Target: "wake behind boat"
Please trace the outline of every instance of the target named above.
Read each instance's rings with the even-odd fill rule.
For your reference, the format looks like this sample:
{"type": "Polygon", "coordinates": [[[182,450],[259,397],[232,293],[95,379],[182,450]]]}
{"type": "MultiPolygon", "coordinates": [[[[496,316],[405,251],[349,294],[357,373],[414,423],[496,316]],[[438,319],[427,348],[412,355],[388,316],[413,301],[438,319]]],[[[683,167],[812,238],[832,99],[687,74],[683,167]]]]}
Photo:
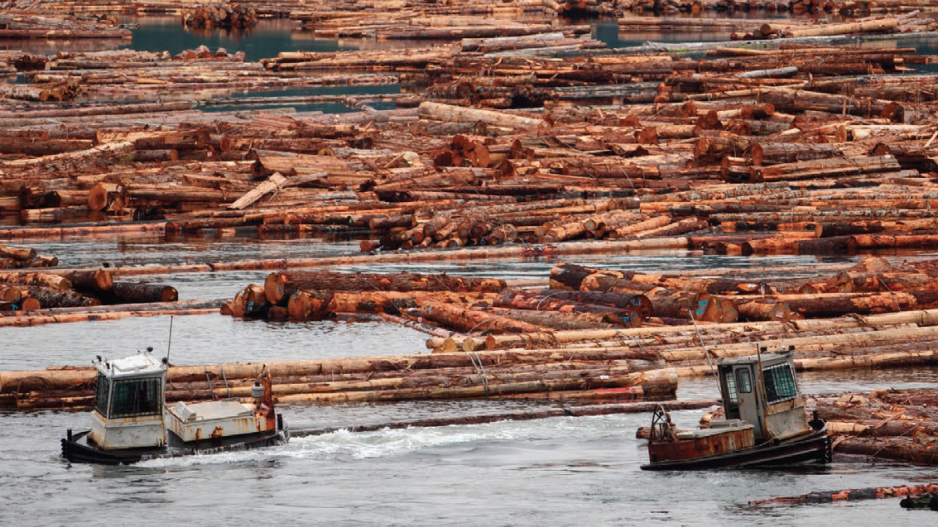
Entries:
{"type": "Polygon", "coordinates": [[[152,347],[145,352],[111,362],[98,356],[94,362],[97,372],[92,429],[73,434],[71,429],[61,441],[63,457],[73,462],[115,465],[133,463],[148,459],[257,448],[285,443],[290,436],[283,424],[282,414],[276,413],[273,401],[271,377],[265,368],[252,388],[253,404],[246,404],[234,399],[195,403],[178,402],[173,407],[166,407],[165,390],[168,359],[159,360],[151,355],[152,347]]]}
{"type": "Polygon", "coordinates": [[[797,386],[791,354],[793,347],[782,351],[719,361],[717,369],[725,419],[711,421],[708,429],[678,430],[660,404],[653,415],[648,444],[649,463],[641,466],[642,470],[676,470],[776,466],[807,462],[828,463],[831,459],[831,442],[824,422],[815,415],[809,422],[806,415],[804,400],[797,386]]]}

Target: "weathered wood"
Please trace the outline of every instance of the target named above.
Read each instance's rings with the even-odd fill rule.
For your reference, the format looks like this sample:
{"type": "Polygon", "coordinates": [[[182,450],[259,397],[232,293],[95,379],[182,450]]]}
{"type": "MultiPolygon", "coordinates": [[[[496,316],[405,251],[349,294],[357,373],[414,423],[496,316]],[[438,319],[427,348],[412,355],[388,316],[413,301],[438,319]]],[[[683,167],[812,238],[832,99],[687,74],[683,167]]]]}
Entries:
{"type": "Polygon", "coordinates": [[[413,273],[401,273],[395,274],[337,273],[325,271],[272,272],[265,281],[265,289],[268,300],[275,304],[288,297],[296,290],[361,291],[443,291],[466,292],[470,291],[495,292],[505,288],[505,282],[501,280],[455,277],[444,275],[424,275],[413,273]]]}

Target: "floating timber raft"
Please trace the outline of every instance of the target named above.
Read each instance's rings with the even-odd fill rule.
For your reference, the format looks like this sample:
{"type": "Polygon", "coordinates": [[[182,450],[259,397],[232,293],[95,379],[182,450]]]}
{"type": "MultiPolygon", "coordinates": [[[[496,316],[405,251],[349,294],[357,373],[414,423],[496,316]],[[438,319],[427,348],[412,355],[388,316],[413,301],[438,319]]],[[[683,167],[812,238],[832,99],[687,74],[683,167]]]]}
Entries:
{"type": "MultiPolygon", "coordinates": [[[[428,354],[275,364],[281,402],[335,402],[484,397],[653,399],[673,397],[679,377],[709,375],[712,359],[749,354],[758,346],[795,345],[799,370],[933,366],[938,345],[938,263],[915,256],[937,248],[938,76],[918,69],[937,60],[892,41],[934,36],[938,27],[932,2],[749,2],[745,9],[770,13],[826,10],[854,17],[837,23],[798,19],[636,16],[735,10],[743,4],[700,0],[440,2],[241,2],[236,6],[169,0],[116,5],[109,1],[39,3],[1,0],[0,37],[124,41],[130,34],[109,13],[168,13],[204,24],[237,26],[268,17],[290,18],[312,38],[422,41],[404,52],[370,49],[328,52],[283,51],[251,62],[238,50],[198,48],[176,54],[127,50],[0,53],[0,240],[68,239],[115,235],[359,236],[361,254],[323,258],[207,262],[98,269],[39,268],[53,258],[0,250],[0,325],[25,325],[159,313],[221,312],[235,317],[306,321],[350,314],[380,318],[429,332],[428,354]],[[711,254],[865,254],[881,251],[917,257],[904,261],[871,258],[852,265],[754,273],[660,274],[582,265],[577,254],[686,249],[711,254]],[[561,258],[539,288],[513,287],[503,281],[465,277],[332,273],[328,266],[475,258],[561,258]],[[270,270],[264,284],[248,284],[224,302],[179,303],[173,288],[143,282],[121,294],[128,275],[270,270]],[[680,32],[691,26],[723,36],[723,43],[648,44],[614,51],[589,36],[589,25],[564,23],[557,14],[615,16],[622,31],[680,32]],[[328,86],[389,87],[400,93],[236,98],[231,95],[328,86]],[[294,108],[315,103],[340,103],[353,111],[330,115],[294,108]],[[212,106],[236,106],[234,111],[204,112],[212,106]]],[[[88,408],[91,370],[66,369],[0,373],[0,405],[7,408],[88,408]]],[[[246,396],[259,363],[175,368],[170,400],[246,396]]],[[[843,448],[872,449],[845,433],[843,448]]]]}
{"type": "MultiPolygon", "coordinates": [[[[673,399],[677,388],[677,377],[672,370],[658,368],[654,361],[633,358],[614,360],[602,353],[578,354],[533,352],[523,353],[474,355],[464,353],[402,356],[379,356],[356,359],[337,359],[195,366],[174,366],[169,369],[167,400],[212,400],[218,397],[234,397],[249,399],[256,374],[266,365],[274,380],[277,403],[349,403],[427,399],[497,398],[512,397],[543,398],[563,400],[594,399],[606,400],[673,399]]],[[[93,404],[95,371],[89,368],[67,368],[38,371],[0,372],[0,407],[27,410],[47,408],[89,409],[93,404]]]]}

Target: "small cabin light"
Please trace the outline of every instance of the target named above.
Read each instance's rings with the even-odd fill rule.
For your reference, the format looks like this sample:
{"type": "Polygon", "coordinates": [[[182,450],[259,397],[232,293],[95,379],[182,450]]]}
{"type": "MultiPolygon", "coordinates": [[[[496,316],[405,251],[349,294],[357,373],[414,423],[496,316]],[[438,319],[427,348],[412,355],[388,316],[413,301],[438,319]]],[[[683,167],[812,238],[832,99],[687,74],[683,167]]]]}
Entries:
{"type": "Polygon", "coordinates": [[[264,389],[259,382],[255,382],[251,389],[251,396],[259,402],[263,397],[264,395],[264,389]]]}

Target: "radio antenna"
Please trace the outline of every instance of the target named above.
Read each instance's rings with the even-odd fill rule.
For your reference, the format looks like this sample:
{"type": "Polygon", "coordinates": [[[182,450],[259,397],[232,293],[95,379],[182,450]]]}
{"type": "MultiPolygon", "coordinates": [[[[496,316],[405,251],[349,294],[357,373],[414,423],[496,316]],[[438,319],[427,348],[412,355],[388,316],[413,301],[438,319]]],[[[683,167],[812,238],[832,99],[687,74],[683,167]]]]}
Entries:
{"type": "Polygon", "coordinates": [[[167,366],[169,362],[170,350],[171,346],[172,330],[173,320],[174,316],[171,315],[170,317],[169,336],[167,348],[166,360],[167,366]]]}

